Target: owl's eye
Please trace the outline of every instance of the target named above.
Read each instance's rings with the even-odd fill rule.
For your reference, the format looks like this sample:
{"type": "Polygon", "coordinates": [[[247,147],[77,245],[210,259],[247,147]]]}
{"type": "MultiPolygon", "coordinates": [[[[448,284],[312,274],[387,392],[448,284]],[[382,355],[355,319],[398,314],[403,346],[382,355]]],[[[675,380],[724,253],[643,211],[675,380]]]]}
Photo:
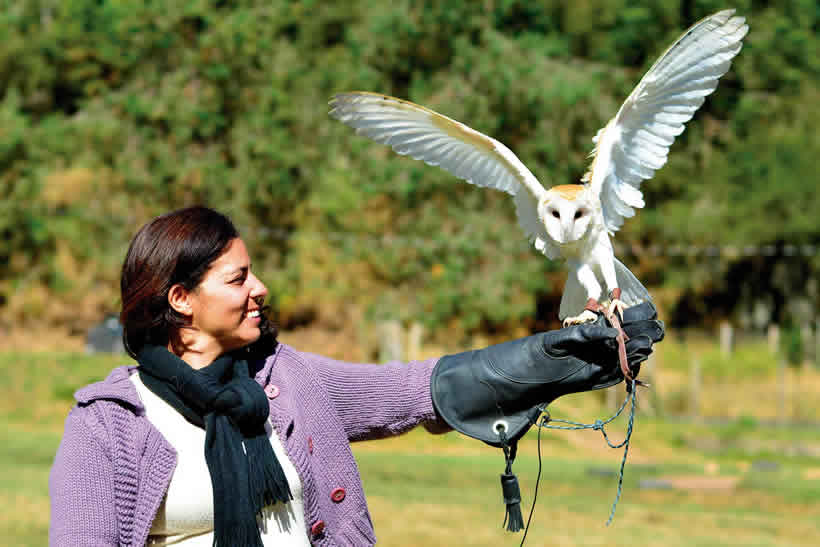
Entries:
{"type": "Polygon", "coordinates": [[[582,210],[577,210],[574,215],[574,219],[576,220],[580,218],[584,215],[584,211],[582,210]]]}
{"type": "Polygon", "coordinates": [[[557,210],[553,210],[552,212],[552,216],[556,218],[560,219],[560,215],[558,211],[557,210]]]}

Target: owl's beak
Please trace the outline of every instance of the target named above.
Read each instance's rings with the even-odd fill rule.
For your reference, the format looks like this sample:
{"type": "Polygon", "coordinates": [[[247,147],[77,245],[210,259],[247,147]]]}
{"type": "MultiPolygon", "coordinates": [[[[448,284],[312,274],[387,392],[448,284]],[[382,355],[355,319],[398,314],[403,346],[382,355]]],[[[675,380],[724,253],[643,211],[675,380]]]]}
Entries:
{"type": "Polygon", "coordinates": [[[564,243],[568,242],[573,241],[573,225],[570,223],[564,223],[562,226],[562,239],[564,243]]]}

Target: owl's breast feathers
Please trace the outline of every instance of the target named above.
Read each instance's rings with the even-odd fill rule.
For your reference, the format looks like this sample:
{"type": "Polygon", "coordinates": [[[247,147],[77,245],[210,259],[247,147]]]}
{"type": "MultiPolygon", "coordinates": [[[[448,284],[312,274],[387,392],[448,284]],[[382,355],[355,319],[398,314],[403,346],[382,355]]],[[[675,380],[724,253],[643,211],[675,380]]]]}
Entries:
{"type": "Polygon", "coordinates": [[[588,262],[590,260],[594,250],[598,243],[599,237],[601,231],[596,225],[591,224],[586,236],[578,240],[560,244],[561,255],[567,260],[574,261],[588,262]]]}

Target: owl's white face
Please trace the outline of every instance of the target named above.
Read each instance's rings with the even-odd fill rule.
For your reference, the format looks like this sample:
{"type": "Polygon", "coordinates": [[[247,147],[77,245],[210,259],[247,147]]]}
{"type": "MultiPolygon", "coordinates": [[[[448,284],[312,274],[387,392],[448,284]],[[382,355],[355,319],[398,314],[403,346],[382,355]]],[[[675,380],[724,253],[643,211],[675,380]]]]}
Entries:
{"type": "Polygon", "coordinates": [[[576,199],[569,199],[559,194],[550,196],[539,204],[539,215],[546,228],[548,234],[557,244],[565,244],[578,241],[586,236],[592,223],[593,209],[586,201],[575,195],[576,199]]]}

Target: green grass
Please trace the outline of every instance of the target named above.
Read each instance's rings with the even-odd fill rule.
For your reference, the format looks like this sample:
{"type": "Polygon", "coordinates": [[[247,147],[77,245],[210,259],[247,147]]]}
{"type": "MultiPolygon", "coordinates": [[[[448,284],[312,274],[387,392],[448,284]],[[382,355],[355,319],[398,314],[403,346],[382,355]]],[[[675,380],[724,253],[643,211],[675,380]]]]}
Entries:
{"type": "Polygon", "coordinates": [[[4,394],[0,401],[0,414],[5,422],[16,424],[36,424],[40,427],[60,431],[66,415],[73,403],[73,394],[80,387],[92,382],[101,380],[116,366],[129,363],[129,359],[123,356],[97,355],[93,356],[66,352],[0,352],[0,392],[4,394]]]}
{"type": "MultiPolygon", "coordinates": [[[[725,545],[793,546],[814,545],[820,534],[820,457],[816,427],[773,428],[752,415],[720,425],[668,420],[639,414],[626,468],[623,494],[612,526],[605,525],[616,490],[621,451],[607,448],[598,432],[545,431],[542,435],[542,473],[538,499],[526,545],[615,545],[702,546],[725,545]],[[641,480],[688,476],[699,480],[735,476],[738,482],[733,490],[656,490],[641,488],[641,480]]],[[[485,546],[518,545],[521,536],[502,531],[504,512],[499,481],[504,463],[501,451],[454,433],[436,437],[418,429],[399,438],[355,444],[354,448],[380,544],[389,546],[446,545],[485,546]]],[[[0,543],[11,545],[45,545],[48,526],[48,474],[75,388],[104,377],[111,368],[127,361],[122,357],[91,357],[66,353],[0,353],[0,421],[0,501],[6,509],[0,519],[0,543]]],[[[523,438],[514,468],[521,483],[525,519],[529,512],[538,467],[535,431],[523,438]]],[[[581,394],[560,399],[551,409],[553,416],[587,421],[607,415],[598,396],[581,394]]],[[[626,425],[621,418],[608,428],[613,440],[621,439],[626,425]]]]}
{"type": "MultiPolygon", "coordinates": [[[[775,460],[779,466],[776,470],[756,472],[745,457],[713,458],[684,446],[673,461],[648,459],[664,449],[643,430],[672,427],[680,432],[688,426],[661,424],[639,419],[633,447],[644,454],[639,461],[629,460],[626,467],[623,494],[611,527],[605,525],[616,490],[620,451],[600,449],[586,453],[576,448],[573,454],[551,442],[542,443],[542,472],[538,501],[527,543],[538,545],[813,545],[820,530],[820,480],[805,480],[804,472],[820,462],[795,462],[784,456],[775,460]],[[737,486],[731,491],[708,491],[651,490],[639,488],[642,480],[669,476],[716,477],[740,477],[737,486]],[[707,466],[717,463],[717,471],[705,472],[707,466]]],[[[499,451],[454,434],[436,438],[416,430],[401,438],[354,445],[380,541],[387,545],[517,545],[521,538],[501,531],[504,513],[498,477],[504,465],[499,451]],[[420,443],[427,445],[425,452],[417,451],[420,443]]],[[[535,440],[531,432],[523,442],[515,468],[522,486],[525,519],[529,513],[537,468],[535,440]]],[[[548,433],[548,436],[578,435],[574,432],[548,433]]]]}

